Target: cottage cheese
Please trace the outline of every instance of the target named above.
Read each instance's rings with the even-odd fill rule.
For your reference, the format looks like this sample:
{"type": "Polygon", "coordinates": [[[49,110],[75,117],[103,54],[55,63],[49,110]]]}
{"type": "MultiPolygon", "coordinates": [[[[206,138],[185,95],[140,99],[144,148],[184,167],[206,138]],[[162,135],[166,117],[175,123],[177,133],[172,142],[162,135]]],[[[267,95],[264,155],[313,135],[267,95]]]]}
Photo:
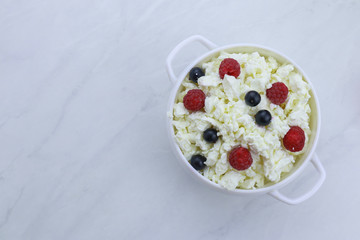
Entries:
{"type": "Polygon", "coordinates": [[[248,54],[223,52],[217,57],[201,65],[206,75],[198,79],[198,86],[185,78],[177,94],[173,109],[171,114],[176,140],[186,159],[190,159],[193,154],[202,154],[207,158],[206,167],[201,173],[207,178],[230,190],[238,188],[247,189],[261,188],[268,183],[275,183],[280,181],[283,173],[289,172],[304,150],[300,152],[293,153],[286,150],[282,145],[282,139],[292,125],[300,126],[305,132],[306,141],[304,149],[306,148],[310,133],[309,123],[310,119],[309,93],[310,89],[309,85],[291,64],[280,64],[274,58],[261,56],[258,52],[248,54]],[[237,171],[228,164],[228,152],[236,146],[241,146],[250,150],[253,160],[253,164],[249,169],[242,171],[237,171]],[[189,90],[201,88],[206,95],[204,111],[190,113],[183,105],[183,98],[189,90]],[[274,83],[279,81],[285,83],[289,90],[288,98],[284,107],[272,104],[265,95],[267,89],[274,83]],[[238,78],[227,75],[221,80],[218,73],[220,62],[226,58],[232,58],[238,61],[241,67],[241,73],[238,78]],[[255,123],[254,116],[258,111],[264,109],[268,110],[272,115],[272,122],[266,127],[259,126],[255,123]],[[261,96],[261,102],[255,107],[249,107],[244,100],[245,94],[251,90],[256,90],[261,96]],[[215,127],[218,131],[219,139],[214,145],[203,140],[202,134],[208,127],[215,127]]]}

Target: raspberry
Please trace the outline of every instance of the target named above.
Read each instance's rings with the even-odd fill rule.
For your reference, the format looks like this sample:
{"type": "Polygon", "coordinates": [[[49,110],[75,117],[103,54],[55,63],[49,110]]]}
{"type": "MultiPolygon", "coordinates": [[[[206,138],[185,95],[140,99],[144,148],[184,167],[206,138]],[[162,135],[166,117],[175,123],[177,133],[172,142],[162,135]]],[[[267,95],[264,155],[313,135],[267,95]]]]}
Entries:
{"type": "Polygon", "coordinates": [[[252,165],[253,161],[253,160],[250,153],[248,149],[242,147],[238,147],[230,151],[229,158],[229,162],[232,167],[237,170],[245,170],[249,168],[252,165]]]}
{"type": "Polygon", "coordinates": [[[241,69],[240,70],[240,65],[235,59],[229,58],[225,58],[221,63],[219,69],[219,74],[221,79],[223,79],[225,75],[225,74],[233,76],[236,78],[240,75],[241,69]]]}
{"type": "Polygon", "coordinates": [[[286,85],[284,83],[280,82],[275,82],[277,83],[272,84],[271,88],[267,89],[266,91],[266,95],[269,100],[274,104],[279,105],[286,101],[288,94],[288,89],[286,85]]]}
{"type": "Polygon", "coordinates": [[[286,134],[283,139],[283,143],[286,149],[292,152],[297,152],[302,150],[304,146],[305,142],[305,136],[304,132],[300,127],[296,126],[292,126],[288,132],[286,134]]]}
{"type": "Polygon", "coordinates": [[[193,90],[189,90],[185,96],[184,95],[183,101],[185,108],[191,111],[197,111],[203,108],[205,104],[205,99],[206,97],[203,91],[199,89],[191,89],[193,90]]]}

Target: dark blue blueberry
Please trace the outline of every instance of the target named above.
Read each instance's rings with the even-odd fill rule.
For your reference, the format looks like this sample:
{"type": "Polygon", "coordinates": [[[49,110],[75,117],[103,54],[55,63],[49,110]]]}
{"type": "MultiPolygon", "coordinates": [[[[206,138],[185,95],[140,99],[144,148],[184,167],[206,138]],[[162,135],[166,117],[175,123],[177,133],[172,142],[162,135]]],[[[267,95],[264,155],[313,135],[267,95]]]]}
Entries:
{"type": "Polygon", "coordinates": [[[249,91],[245,96],[245,100],[246,104],[252,107],[256,106],[260,103],[261,99],[261,97],[259,93],[255,91],[249,91]]]}
{"type": "Polygon", "coordinates": [[[214,143],[218,140],[217,131],[216,129],[210,128],[208,129],[203,132],[203,136],[204,140],[210,143],[214,143]]]}
{"type": "Polygon", "coordinates": [[[265,126],[269,124],[270,124],[272,117],[269,111],[265,110],[260,110],[260,112],[259,110],[255,116],[255,120],[257,124],[261,126],[265,126]]]}
{"type": "Polygon", "coordinates": [[[205,75],[202,69],[198,67],[195,67],[191,69],[189,75],[189,79],[195,83],[197,83],[199,78],[205,75]]]}
{"type": "Polygon", "coordinates": [[[197,170],[201,170],[205,168],[206,165],[205,164],[206,158],[204,156],[197,154],[198,155],[193,155],[190,160],[191,165],[197,170]]]}

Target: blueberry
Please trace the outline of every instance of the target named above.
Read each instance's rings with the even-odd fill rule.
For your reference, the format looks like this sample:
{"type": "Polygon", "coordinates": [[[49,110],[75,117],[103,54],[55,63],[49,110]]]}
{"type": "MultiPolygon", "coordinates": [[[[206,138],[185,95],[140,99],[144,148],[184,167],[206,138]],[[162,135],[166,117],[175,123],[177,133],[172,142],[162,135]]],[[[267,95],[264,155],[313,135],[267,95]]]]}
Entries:
{"type": "Polygon", "coordinates": [[[256,123],[261,126],[265,126],[269,124],[270,124],[272,117],[269,111],[265,110],[261,110],[257,112],[255,116],[256,123]]]}
{"type": "Polygon", "coordinates": [[[204,140],[210,143],[214,143],[218,140],[217,131],[216,129],[210,128],[208,129],[203,132],[203,136],[204,140]]]}
{"type": "Polygon", "coordinates": [[[256,106],[260,103],[261,99],[261,97],[259,93],[255,91],[249,91],[245,96],[245,100],[246,104],[252,107],[256,106]]]}
{"type": "Polygon", "coordinates": [[[199,78],[205,75],[203,71],[203,70],[198,67],[195,67],[191,69],[189,75],[189,79],[195,83],[197,83],[199,78]]]}
{"type": "Polygon", "coordinates": [[[201,170],[205,168],[206,165],[205,164],[206,158],[204,156],[197,154],[199,155],[193,155],[190,160],[191,165],[197,170],[201,170]]]}

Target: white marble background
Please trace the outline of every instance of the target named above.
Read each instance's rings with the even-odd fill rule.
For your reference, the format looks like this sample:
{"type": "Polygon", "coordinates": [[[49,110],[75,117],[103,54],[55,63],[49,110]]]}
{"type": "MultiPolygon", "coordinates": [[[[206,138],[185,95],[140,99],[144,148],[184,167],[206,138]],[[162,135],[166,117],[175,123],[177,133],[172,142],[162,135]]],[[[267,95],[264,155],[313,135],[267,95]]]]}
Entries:
{"type": "MultiPolygon", "coordinates": [[[[360,234],[360,173],[359,145],[360,141],[360,59],[360,1],[327,1],[208,1],[74,0],[69,1],[15,0],[0,0],[0,239],[50,240],[87,239],[335,239],[358,239],[360,234]],[[322,130],[317,152],[329,175],[321,190],[311,199],[297,206],[288,206],[268,196],[245,198],[222,195],[194,181],[176,163],[166,135],[165,118],[166,105],[171,87],[164,66],[166,55],[181,40],[193,34],[201,34],[220,45],[241,42],[249,42],[267,45],[287,54],[300,64],[310,77],[318,92],[322,109],[322,130]]],[[[309,166],[300,178],[283,191],[291,196],[296,196],[306,191],[316,180],[316,171],[309,166]]],[[[175,63],[176,69],[181,70],[191,59],[206,51],[197,44],[184,50],[175,63]]]]}

